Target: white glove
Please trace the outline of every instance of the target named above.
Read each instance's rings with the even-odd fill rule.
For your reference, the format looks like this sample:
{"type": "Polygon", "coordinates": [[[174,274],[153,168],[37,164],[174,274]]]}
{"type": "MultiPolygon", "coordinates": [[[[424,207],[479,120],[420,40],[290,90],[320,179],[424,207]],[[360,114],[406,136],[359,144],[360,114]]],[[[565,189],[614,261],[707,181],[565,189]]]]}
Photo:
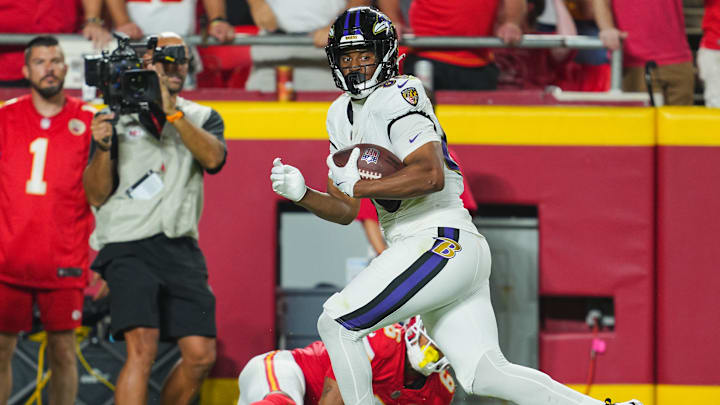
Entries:
{"type": "Polygon", "coordinates": [[[270,177],[272,184],[272,188],[277,194],[295,202],[300,201],[306,193],[307,189],[304,178],[300,171],[296,168],[290,165],[286,165],[281,162],[281,158],[274,159],[270,177]]]}
{"type": "Polygon", "coordinates": [[[353,197],[353,192],[354,186],[360,179],[360,175],[357,166],[357,160],[360,153],[359,148],[354,148],[349,157],[345,166],[341,167],[336,166],[331,153],[327,158],[327,164],[330,170],[330,177],[333,181],[335,186],[348,196],[353,197]]]}

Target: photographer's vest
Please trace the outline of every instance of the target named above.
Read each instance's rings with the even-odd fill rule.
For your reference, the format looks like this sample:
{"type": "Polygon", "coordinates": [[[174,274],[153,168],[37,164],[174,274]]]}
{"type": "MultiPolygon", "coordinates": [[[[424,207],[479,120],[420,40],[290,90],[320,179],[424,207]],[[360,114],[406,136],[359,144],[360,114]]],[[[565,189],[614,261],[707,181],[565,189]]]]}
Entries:
{"type": "MultiPolygon", "coordinates": [[[[159,139],[154,136],[139,122],[137,114],[122,115],[115,127],[117,132],[119,185],[117,189],[102,206],[95,210],[96,226],[90,240],[91,247],[98,250],[108,243],[138,240],[162,233],[171,238],[186,236],[198,239],[198,226],[203,204],[203,169],[183,143],[173,124],[165,123],[159,139]],[[144,187],[151,192],[138,193],[138,187],[143,188],[140,181],[148,174],[152,174],[150,181],[161,179],[162,185],[158,192],[158,183],[153,187],[144,187]]],[[[185,118],[199,128],[210,118],[211,109],[177,97],[177,107],[183,111],[185,118]]]]}

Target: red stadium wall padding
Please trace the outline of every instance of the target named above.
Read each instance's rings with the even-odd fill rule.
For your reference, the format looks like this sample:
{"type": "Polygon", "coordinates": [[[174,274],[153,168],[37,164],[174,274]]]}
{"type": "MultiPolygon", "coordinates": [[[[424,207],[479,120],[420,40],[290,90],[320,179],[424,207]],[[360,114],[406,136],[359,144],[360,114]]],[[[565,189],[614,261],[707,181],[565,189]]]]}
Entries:
{"type": "MultiPolygon", "coordinates": [[[[652,147],[593,147],[471,146],[455,146],[478,202],[508,204],[538,204],[539,239],[540,294],[567,296],[611,296],[615,300],[616,331],[601,335],[607,342],[607,351],[598,358],[595,383],[650,383],[653,379],[653,243],[654,217],[653,196],[654,182],[653,173],[654,157],[652,147]]],[[[540,368],[564,383],[583,383],[587,374],[591,333],[567,333],[540,331],[540,368]]]]}
{"type": "Polygon", "coordinates": [[[200,227],[200,245],[206,256],[210,277],[210,284],[217,297],[218,356],[213,376],[235,378],[248,360],[253,356],[272,349],[275,345],[275,296],[277,203],[280,199],[270,188],[269,175],[273,159],[279,155],[287,162],[301,167],[308,185],[324,190],[327,177],[327,168],[324,162],[328,152],[328,141],[254,141],[228,140],[228,159],[224,168],[218,175],[205,177],[205,205],[200,227]]]}
{"type": "MultiPolygon", "coordinates": [[[[720,119],[717,109],[665,107],[657,115],[658,160],[657,287],[657,383],[669,385],[720,385],[720,348],[718,344],[720,333],[720,311],[718,311],[717,296],[720,289],[720,250],[717,246],[720,239],[720,119]]],[[[717,394],[712,403],[719,403],[717,394]]]]}
{"type": "Polygon", "coordinates": [[[717,363],[720,358],[720,313],[717,296],[720,291],[720,249],[717,244],[720,239],[720,147],[686,146],[661,146],[658,150],[658,266],[657,307],[658,384],[683,384],[720,385],[720,368],[717,363]]]}
{"type": "MultiPolygon", "coordinates": [[[[608,349],[598,362],[596,383],[650,383],[653,379],[653,199],[653,147],[591,147],[454,145],[479,203],[532,204],[539,207],[540,245],[540,293],[546,295],[611,296],[615,298],[616,330],[607,335],[608,349]]],[[[309,185],[324,191],[327,173],[324,161],[328,151],[327,141],[269,141],[229,140],[229,162],[220,174],[206,178],[206,205],[200,229],[200,243],[208,259],[211,285],[218,298],[219,354],[214,376],[234,378],[247,360],[254,355],[272,349],[274,344],[274,306],[277,197],[272,191],[268,179],[272,160],[277,156],[301,169],[309,185]]],[[[541,368],[564,383],[584,383],[590,344],[590,333],[543,333],[540,342],[541,368]]]]}

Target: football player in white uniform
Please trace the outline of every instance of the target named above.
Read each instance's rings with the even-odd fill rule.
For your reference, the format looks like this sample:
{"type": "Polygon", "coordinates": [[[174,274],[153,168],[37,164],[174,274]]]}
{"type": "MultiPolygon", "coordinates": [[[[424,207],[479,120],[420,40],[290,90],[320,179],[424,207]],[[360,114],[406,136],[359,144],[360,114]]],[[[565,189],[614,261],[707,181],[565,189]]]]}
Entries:
{"type": "MultiPolygon", "coordinates": [[[[361,338],[372,331],[421,313],[428,332],[453,365],[459,382],[467,392],[510,400],[520,405],[556,404],[561,405],[599,405],[603,403],[560,384],[539,371],[509,363],[500,351],[496,323],[489,293],[490,252],[485,238],[478,233],[460,199],[462,180],[458,167],[448,155],[445,136],[420,81],[412,76],[398,76],[398,42],[394,27],[385,15],[369,7],[356,7],[341,14],[331,28],[326,49],[335,83],[345,92],[330,107],[327,119],[331,154],[326,161],[330,169],[326,193],[308,188],[300,171],[276,158],[271,173],[273,190],[324,219],[348,225],[356,217],[361,198],[373,198],[389,248],[372,261],[345,289],[327,300],[318,322],[319,333],[328,351],[345,405],[372,404],[371,372],[361,338]],[[392,175],[376,180],[360,179],[356,163],[360,149],[355,149],[344,167],[336,166],[331,157],[335,151],[359,143],[373,143],[389,149],[403,161],[404,167],[392,175]]],[[[638,400],[625,403],[641,405],[638,400]]]]}

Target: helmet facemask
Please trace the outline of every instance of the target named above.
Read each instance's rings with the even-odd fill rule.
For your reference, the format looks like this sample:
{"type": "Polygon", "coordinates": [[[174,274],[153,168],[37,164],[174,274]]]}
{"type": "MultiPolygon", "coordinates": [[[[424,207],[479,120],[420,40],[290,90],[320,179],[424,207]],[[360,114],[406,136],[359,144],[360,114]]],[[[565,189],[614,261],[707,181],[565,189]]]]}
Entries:
{"type": "Polygon", "coordinates": [[[406,351],[409,363],[415,371],[427,376],[433,373],[439,373],[449,367],[449,362],[447,358],[439,352],[433,340],[427,335],[419,316],[411,318],[407,325],[405,335],[406,351]],[[421,335],[428,341],[423,345],[419,344],[421,335]]]}

